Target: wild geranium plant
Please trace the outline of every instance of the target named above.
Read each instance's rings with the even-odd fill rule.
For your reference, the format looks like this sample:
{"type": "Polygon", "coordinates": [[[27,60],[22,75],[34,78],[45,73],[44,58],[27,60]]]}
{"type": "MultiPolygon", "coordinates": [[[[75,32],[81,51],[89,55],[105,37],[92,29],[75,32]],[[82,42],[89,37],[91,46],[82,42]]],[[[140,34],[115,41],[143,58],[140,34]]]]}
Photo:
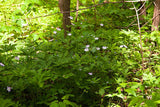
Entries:
{"type": "Polygon", "coordinates": [[[0,63],[1,66],[6,66],[2,63],[0,63]]]}
{"type": "MultiPolygon", "coordinates": [[[[141,38],[139,33],[137,33],[137,26],[134,26],[133,22],[135,18],[127,18],[134,16],[135,12],[131,11],[130,8],[133,5],[129,3],[118,3],[109,4],[110,2],[102,3],[105,1],[103,0],[98,1],[104,5],[99,6],[97,1],[93,2],[88,0],[82,0],[79,4],[79,10],[74,10],[77,2],[76,0],[71,1],[70,7],[72,11],[67,19],[70,19],[71,25],[66,27],[71,27],[71,31],[67,31],[67,35],[64,37],[64,30],[62,24],[62,13],[64,16],[70,12],[60,12],[57,0],[24,0],[2,0],[0,8],[2,13],[6,13],[0,15],[1,21],[0,26],[0,107],[71,107],[105,107],[118,106],[116,107],[133,106],[141,107],[139,106],[156,107],[160,102],[159,92],[160,84],[159,86],[160,78],[159,79],[160,64],[159,47],[160,43],[159,32],[157,31],[151,33],[147,33],[150,26],[145,28],[142,27],[141,38]]],[[[147,13],[150,14],[153,9],[147,8],[147,13]]],[[[145,16],[147,21],[151,15],[149,16],[145,16]]],[[[136,6],[139,7],[140,3],[136,3],[136,6]]]]}

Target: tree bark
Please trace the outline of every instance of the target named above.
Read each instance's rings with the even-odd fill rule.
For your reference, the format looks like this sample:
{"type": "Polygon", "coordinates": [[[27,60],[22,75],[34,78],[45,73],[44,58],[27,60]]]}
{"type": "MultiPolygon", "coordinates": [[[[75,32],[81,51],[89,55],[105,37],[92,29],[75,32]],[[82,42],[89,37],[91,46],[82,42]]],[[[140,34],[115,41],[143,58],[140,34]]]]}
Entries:
{"type": "Polygon", "coordinates": [[[70,0],[59,0],[59,7],[62,14],[63,12],[63,25],[64,33],[64,37],[68,36],[67,35],[67,32],[70,32],[71,30],[71,26],[70,28],[71,22],[69,16],[70,18],[70,0]]]}
{"type": "Polygon", "coordinates": [[[78,14],[79,6],[79,0],[77,0],[77,2],[76,11],[77,9],[76,14],[75,22],[77,22],[78,18],[78,14]]]}
{"type": "Polygon", "coordinates": [[[159,27],[160,18],[159,14],[160,6],[160,0],[156,0],[154,3],[155,7],[154,5],[154,9],[153,18],[155,19],[153,19],[151,31],[159,30],[158,25],[159,27]]]}

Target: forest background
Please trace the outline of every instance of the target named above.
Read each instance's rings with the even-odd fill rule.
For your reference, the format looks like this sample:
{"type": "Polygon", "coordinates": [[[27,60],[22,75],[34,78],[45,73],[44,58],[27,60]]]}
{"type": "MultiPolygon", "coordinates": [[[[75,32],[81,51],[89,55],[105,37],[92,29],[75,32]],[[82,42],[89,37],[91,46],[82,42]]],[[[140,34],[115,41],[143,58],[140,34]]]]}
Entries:
{"type": "Polygon", "coordinates": [[[0,91],[0,106],[3,107],[114,107],[157,107],[160,103],[160,82],[160,62],[159,47],[160,43],[159,20],[160,0],[58,0],[0,0],[0,91]]]}

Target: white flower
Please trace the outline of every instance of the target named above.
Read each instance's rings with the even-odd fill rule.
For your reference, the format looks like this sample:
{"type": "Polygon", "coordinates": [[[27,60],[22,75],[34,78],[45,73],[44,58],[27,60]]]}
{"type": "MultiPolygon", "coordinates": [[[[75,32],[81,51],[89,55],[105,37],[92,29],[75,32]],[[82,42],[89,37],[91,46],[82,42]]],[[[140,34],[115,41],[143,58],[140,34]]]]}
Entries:
{"type": "Polygon", "coordinates": [[[87,48],[85,48],[84,51],[86,51],[86,52],[90,50],[87,48]]]}
{"type": "Polygon", "coordinates": [[[109,82],[110,81],[105,82],[108,84],[109,82]]]}
{"type": "Polygon", "coordinates": [[[100,50],[100,48],[98,47],[95,48],[98,50],[100,50]]]}
{"type": "Polygon", "coordinates": [[[59,31],[61,31],[61,29],[59,28],[55,28],[59,31]]]}
{"type": "Polygon", "coordinates": [[[70,36],[73,34],[69,33],[66,35],[70,36]]]}
{"type": "Polygon", "coordinates": [[[129,48],[125,45],[120,45],[120,48],[129,48]]]}
{"type": "Polygon", "coordinates": [[[86,45],[86,48],[90,47],[90,45],[86,45]]]}
{"type": "Polygon", "coordinates": [[[74,18],[71,16],[67,17],[72,20],[74,18]]]}
{"type": "Polygon", "coordinates": [[[107,49],[109,47],[103,46],[102,45],[102,49],[107,49]]]}
{"type": "Polygon", "coordinates": [[[93,73],[91,72],[87,73],[90,75],[93,75],[93,73]]]}
{"type": "Polygon", "coordinates": [[[80,36],[83,37],[85,36],[80,36]]]}
{"type": "Polygon", "coordinates": [[[100,38],[96,37],[95,40],[98,40],[100,38]]]}
{"type": "Polygon", "coordinates": [[[57,31],[52,32],[55,34],[57,34],[57,31]]]}
{"type": "Polygon", "coordinates": [[[53,41],[55,39],[52,39],[48,41],[53,41]]]}
{"type": "Polygon", "coordinates": [[[14,58],[17,60],[19,60],[19,57],[17,56],[14,58]]]}
{"type": "Polygon", "coordinates": [[[27,26],[29,25],[27,24],[22,24],[22,27],[27,26]]]}
{"type": "Polygon", "coordinates": [[[142,47],[140,46],[142,45],[138,44],[139,47],[142,47]]]}
{"type": "Polygon", "coordinates": [[[148,100],[151,100],[152,99],[152,95],[148,96],[146,96],[148,100]]]}
{"type": "Polygon", "coordinates": [[[41,52],[42,51],[38,51],[36,52],[37,54],[41,52]]]}
{"type": "Polygon", "coordinates": [[[83,22],[79,23],[82,24],[82,23],[83,22]]]}
{"type": "Polygon", "coordinates": [[[11,92],[12,87],[8,87],[7,85],[7,91],[10,92],[11,92]]]}
{"type": "Polygon", "coordinates": [[[11,34],[11,36],[14,36],[14,34],[11,34]]]}
{"type": "Polygon", "coordinates": [[[76,24],[72,23],[70,23],[74,26],[76,24]]]}
{"type": "Polygon", "coordinates": [[[0,66],[6,66],[2,63],[0,63],[0,66]]]}
{"type": "Polygon", "coordinates": [[[100,26],[104,26],[101,22],[100,26]]]}

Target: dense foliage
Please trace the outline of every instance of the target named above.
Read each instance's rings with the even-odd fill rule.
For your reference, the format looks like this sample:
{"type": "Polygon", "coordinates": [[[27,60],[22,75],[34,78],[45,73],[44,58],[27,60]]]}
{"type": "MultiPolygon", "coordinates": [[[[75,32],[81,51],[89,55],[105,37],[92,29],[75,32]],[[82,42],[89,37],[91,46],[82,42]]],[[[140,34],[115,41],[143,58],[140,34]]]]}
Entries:
{"type": "MultiPolygon", "coordinates": [[[[135,15],[135,11],[129,9],[133,7],[132,3],[110,3],[96,6],[79,11],[78,20],[77,22],[74,21],[76,13],[72,12],[70,17],[72,24],[72,31],[68,32],[68,36],[64,38],[61,19],[62,19],[62,15],[59,11],[58,2],[57,0],[0,0],[0,20],[1,18],[0,26],[0,67],[0,106],[3,107],[80,107],[113,107],[111,106],[122,107],[132,106],[138,107],[142,106],[147,107],[156,107],[160,102],[159,90],[160,86],[159,81],[160,83],[160,60],[159,51],[160,39],[158,31],[150,32],[150,28],[151,22],[140,30],[142,30],[142,41],[144,62],[142,65],[142,57],[140,43],[140,38],[136,25],[129,26],[136,17],[126,18],[129,16],[135,15]]],[[[80,3],[80,9],[94,5],[93,0],[82,0],[80,3]]],[[[144,18],[147,20],[151,19],[153,14],[153,7],[151,6],[147,11],[148,15],[144,18]]],[[[76,0],[71,0],[71,10],[75,10],[76,4],[76,0]]],[[[95,0],[97,4],[102,2],[105,0],[95,0]]],[[[139,2],[134,4],[137,8],[140,6],[139,2]]],[[[149,2],[145,5],[148,6],[149,2]]]]}

